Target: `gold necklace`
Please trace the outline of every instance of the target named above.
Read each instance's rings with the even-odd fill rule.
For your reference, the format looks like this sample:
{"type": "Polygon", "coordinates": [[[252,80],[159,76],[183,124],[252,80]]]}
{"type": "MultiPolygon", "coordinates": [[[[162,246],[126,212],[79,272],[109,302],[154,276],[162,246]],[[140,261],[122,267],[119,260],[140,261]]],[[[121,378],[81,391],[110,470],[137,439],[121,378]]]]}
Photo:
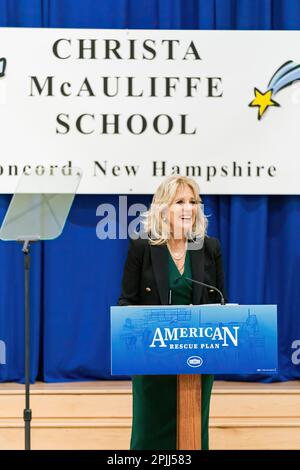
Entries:
{"type": "Polygon", "coordinates": [[[177,252],[173,252],[168,243],[168,248],[176,266],[181,275],[183,274],[185,262],[186,252],[186,246],[185,248],[181,255],[177,255],[179,254],[177,252]]]}
{"type": "Polygon", "coordinates": [[[171,253],[173,258],[179,261],[183,259],[185,256],[185,252],[181,255],[180,256],[176,256],[176,254],[172,252],[171,253]]]}
{"type": "Polygon", "coordinates": [[[186,253],[186,246],[184,249],[181,255],[179,252],[176,252],[171,249],[169,244],[168,243],[168,247],[171,254],[173,258],[179,261],[180,260],[184,257],[185,257],[186,253]]]}

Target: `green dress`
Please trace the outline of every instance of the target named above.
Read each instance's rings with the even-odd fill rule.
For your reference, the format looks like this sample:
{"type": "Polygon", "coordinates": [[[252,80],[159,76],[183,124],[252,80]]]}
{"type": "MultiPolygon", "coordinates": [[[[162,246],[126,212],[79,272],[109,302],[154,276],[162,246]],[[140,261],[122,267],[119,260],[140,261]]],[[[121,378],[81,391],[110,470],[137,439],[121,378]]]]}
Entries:
{"type": "MultiPolygon", "coordinates": [[[[164,375],[156,376],[150,375],[146,376],[135,376],[132,378],[133,392],[133,414],[132,431],[130,447],[133,450],[176,450],[176,427],[177,405],[177,375],[164,375]]],[[[183,305],[187,305],[192,303],[192,286],[183,280],[170,254],[169,255],[169,286],[172,291],[172,304],[183,305]]],[[[202,449],[208,449],[208,430],[209,410],[211,391],[213,383],[213,375],[202,375],[202,449]]],[[[189,252],[187,251],[185,262],[184,273],[186,277],[192,277],[189,252]]]]}

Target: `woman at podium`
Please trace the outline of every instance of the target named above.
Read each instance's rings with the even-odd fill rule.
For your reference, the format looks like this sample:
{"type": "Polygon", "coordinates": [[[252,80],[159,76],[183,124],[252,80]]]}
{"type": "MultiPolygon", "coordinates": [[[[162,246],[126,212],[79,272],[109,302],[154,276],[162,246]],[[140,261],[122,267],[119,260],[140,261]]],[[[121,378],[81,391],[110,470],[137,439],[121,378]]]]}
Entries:
{"type": "MultiPolygon", "coordinates": [[[[202,206],[197,183],[192,179],[181,176],[172,176],[163,181],[155,192],[150,209],[144,216],[144,235],[135,240],[131,240],[123,274],[122,289],[118,305],[165,305],[169,304],[180,305],[218,303],[219,299],[217,292],[195,283],[188,282],[184,277],[190,278],[216,287],[224,294],[224,276],[220,244],[218,240],[206,235],[207,221],[202,206]]],[[[132,380],[133,390],[133,417],[130,449],[137,450],[176,450],[177,383],[177,375],[163,375],[157,376],[149,375],[147,376],[134,376],[132,380]]],[[[213,382],[213,375],[202,375],[202,449],[208,449],[208,428],[210,399],[213,382]]]]}

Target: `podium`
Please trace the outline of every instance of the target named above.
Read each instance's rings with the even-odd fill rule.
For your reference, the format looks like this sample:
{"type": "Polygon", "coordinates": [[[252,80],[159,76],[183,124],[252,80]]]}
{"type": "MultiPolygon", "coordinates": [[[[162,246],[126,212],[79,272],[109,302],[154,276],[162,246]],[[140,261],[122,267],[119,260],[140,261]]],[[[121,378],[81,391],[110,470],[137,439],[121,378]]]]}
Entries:
{"type": "Polygon", "coordinates": [[[205,305],[132,306],[111,307],[111,375],[177,375],[177,450],[201,450],[201,374],[276,374],[278,365],[277,328],[277,305],[219,305],[205,305]]]}

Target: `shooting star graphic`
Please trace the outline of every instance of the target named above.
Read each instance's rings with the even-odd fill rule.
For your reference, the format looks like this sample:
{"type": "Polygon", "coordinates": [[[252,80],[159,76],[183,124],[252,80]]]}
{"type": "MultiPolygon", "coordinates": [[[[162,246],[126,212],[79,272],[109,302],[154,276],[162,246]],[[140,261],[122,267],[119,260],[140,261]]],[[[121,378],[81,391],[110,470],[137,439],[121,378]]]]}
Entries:
{"type": "Polygon", "coordinates": [[[291,60],[285,63],[277,69],[270,81],[266,92],[262,93],[258,88],[254,88],[255,98],[249,104],[250,107],[258,107],[258,120],[260,120],[269,107],[278,107],[281,105],[276,101],[273,98],[278,92],[287,87],[293,84],[295,81],[300,80],[300,65],[291,60]]]}

